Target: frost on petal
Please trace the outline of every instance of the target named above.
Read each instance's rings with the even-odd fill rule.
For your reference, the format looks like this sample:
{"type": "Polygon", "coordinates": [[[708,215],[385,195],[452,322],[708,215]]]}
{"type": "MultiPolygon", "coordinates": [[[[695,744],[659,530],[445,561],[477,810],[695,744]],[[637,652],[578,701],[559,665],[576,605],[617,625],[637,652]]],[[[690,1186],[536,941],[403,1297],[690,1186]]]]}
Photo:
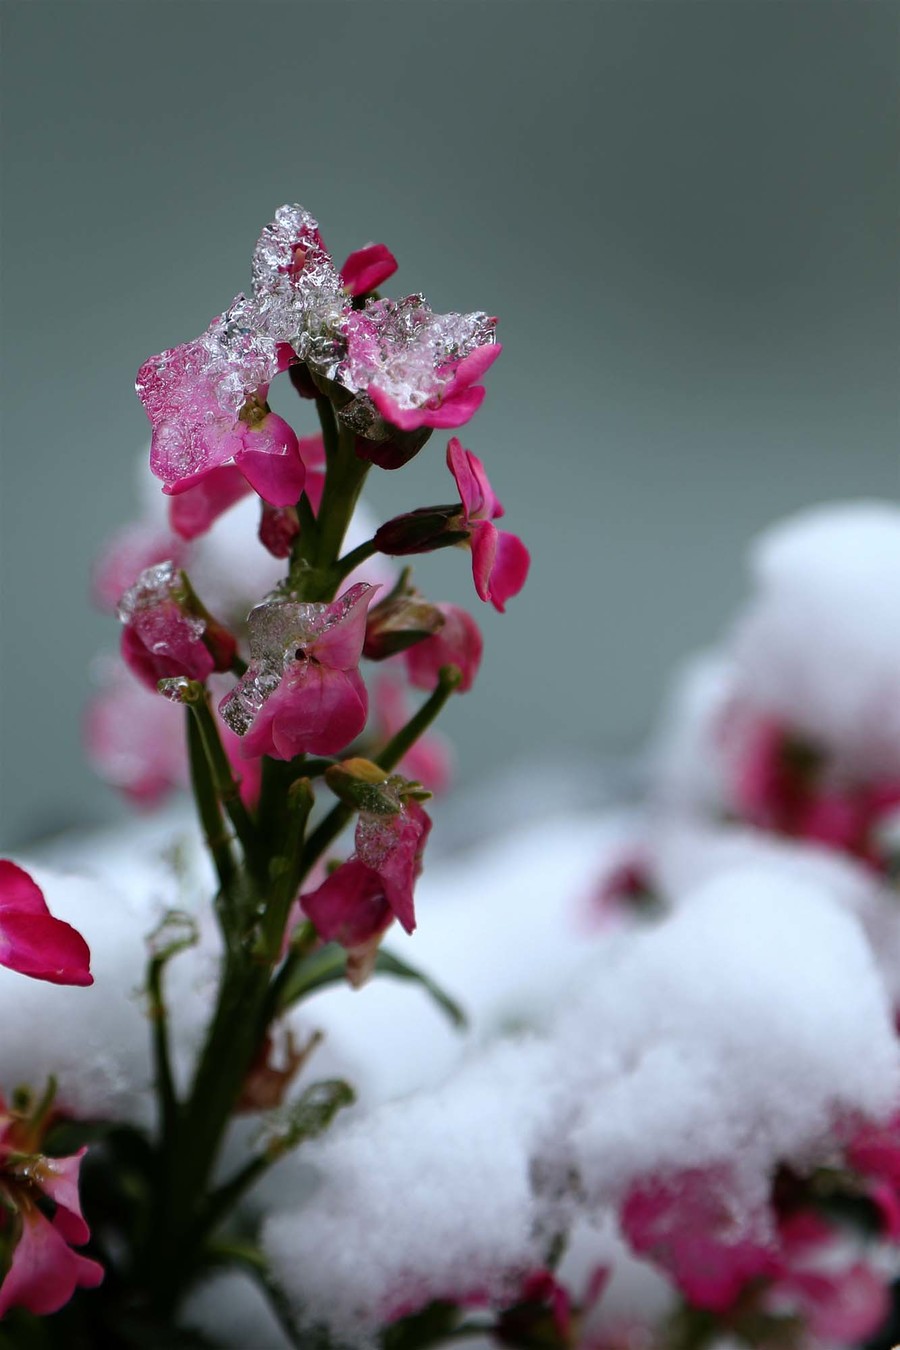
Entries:
{"type": "Polygon", "coordinates": [[[340,327],[348,301],[341,278],[321,240],[316,220],[299,205],[286,204],[276,211],[274,220],[264,228],[255,248],[252,265],[253,289],[262,324],[267,334],[279,343],[289,343],[299,359],[327,378],[334,378],[343,352],[340,327]]]}
{"type": "Polygon", "coordinates": [[[152,471],[171,490],[189,486],[203,474],[229,461],[240,445],[238,417],[248,396],[264,396],[268,385],[280,368],[276,341],[265,332],[261,314],[255,303],[239,295],[226,312],[216,317],[201,337],[148,359],[139,370],[135,386],[153,427],[150,463],[152,471]]]}
{"type": "MultiPolygon", "coordinates": [[[[172,518],[172,528],[182,539],[177,538],[154,522],[139,521],[125,526],[119,530],[106,542],[93,570],[92,581],[92,598],[100,610],[113,614],[124,592],[133,586],[141,572],[151,566],[170,560],[180,567],[186,560],[187,551],[181,540],[192,538],[193,534],[182,531],[172,518]]],[[[217,472],[226,474],[233,471],[224,469],[217,472]]]]}
{"type": "MultiPolygon", "coordinates": [[[[372,435],[382,417],[405,430],[428,425],[448,425],[439,418],[444,400],[470,386],[466,358],[485,346],[491,350],[491,361],[499,351],[494,338],[495,320],[483,313],[434,315],[422,296],[415,294],[398,301],[369,300],[362,310],[350,312],[344,323],[346,354],[337,373],[338,381],[357,397],[339,415],[362,436],[372,435]]],[[[459,425],[467,417],[448,424],[459,425]]],[[[482,357],[477,364],[486,369],[482,357]]]]}
{"type": "Polygon", "coordinates": [[[251,658],[247,672],[219,706],[226,724],[244,740],[244,755],[270,754],[286,759],[300,753],[333,753],[341,749],[362,730],[368,710],[365,688],[356,670],[364,639],[366,609],[376,589],[360,582],[332,603],[302,602],[279,597],[254,608],[248,620],[251,658]]]}

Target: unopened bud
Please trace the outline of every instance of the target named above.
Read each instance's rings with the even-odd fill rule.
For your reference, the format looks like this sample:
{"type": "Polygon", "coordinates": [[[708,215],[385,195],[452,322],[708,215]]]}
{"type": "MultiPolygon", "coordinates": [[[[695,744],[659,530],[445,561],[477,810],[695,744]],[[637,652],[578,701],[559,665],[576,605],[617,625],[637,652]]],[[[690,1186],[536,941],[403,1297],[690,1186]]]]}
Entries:
{"type": "Polygon", "coordinates": [[[368,613],[363,655],[368,659],[379,661],[401,652],[435,634],[443,627],[445,620],[440,609],[426,600],[415,588],[409,587],[404,582],[368,613]]]}
{"type": "Polygon", "coordinates": [[[375,548],[380,552],[392,556],[404,556],[431,551],[466,541],[469,537],[469,531],[463,524],[463,516],[460,505],[456,504],[427,507],[393,518],[380,527],[374,537],[375,548]]]}

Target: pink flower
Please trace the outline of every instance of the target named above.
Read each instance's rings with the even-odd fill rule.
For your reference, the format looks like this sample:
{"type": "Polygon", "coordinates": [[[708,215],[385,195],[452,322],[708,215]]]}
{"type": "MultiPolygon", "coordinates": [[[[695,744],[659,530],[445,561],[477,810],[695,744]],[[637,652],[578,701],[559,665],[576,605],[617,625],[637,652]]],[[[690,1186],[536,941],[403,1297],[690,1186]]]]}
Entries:
{"type": "Polygon", "coordinates": [[[194,486],[213,470],[233,463],[256,491],[275,506],[296,503],[302,490],[305,472],[294,431],[266,406],[269,382],[293,357],[265,332],[257,305],[240,295],[226,312],[216,318],[201,337],[148,359],[138,372],[136,388],[153,427],[150,463],[153,473],[163,481],[165,492],[175,495],[194,486]]]}
{"type": "Polygon", "coordinates": [[[424,427],[457,427],[468,421],[482,403],[486,390],[476,383],[500,354],[501,348],[494,335],[496,320],[483,313],[434,315],[421,295],[412,295],[398,301],[369,300],[363,309],[347,312],[341,327],[346,350],[338,370],[338,381],[358,397],[340,412],[342,419],[364,436],[370,435],[379,417],[405,432],[424,427]]]}
{"type": "Polygon", "coordinates": [[[397,270],[397,261],[384,244],[371,243],[351,253],[341,269],[340,275],[346,289],[353,297],[359,297],[375,290],[397,270]]]}
{"type": "Polygon", "coordinates": [[[96,1262],[74,1252],[69,1244],[82,1245],[91,1236],[82,1214],[78,1194],[78,1175],[85,1148],[68,1157],[45,1157],[38,1152],[40,1127],[18,1115],[10,1113],[0,1100],[0,1191],[3,1195],[6,1224],[18,1220],[19,1233],[13,1249],[11,1263],[0,1288],[0,1319],[13,1307],[23,1307],[39,1317],[49,1315],[67,1304],[77,1287],[95,1288],[103,1279],[103,1268],[96,1262]],[[50,1219],[43,1211],[48,1201],[54,1210],[50,1219]]]}
{"type": "Polygon", "coordinates": [[[0,860],[0,965],[30,977],[64,985],[89,986],[94,982],[90,970],[90,952],[83,938],[73,927],[51,915],[42,892],[27,872],[9,860],[0,860]]]}
{"type": "Polygon", "coordinates": [[[528,550],[517,536],[499,530],[491,523],[505,513],[490,484],[481,461],[470,451],[464,449],[457,438],[453,436],[448,443],[447,464],[457,484],[463,507],[463,527],[468,530],[476,592],[483,601],[491,601],[496,609],[503,613],[507,600],[519,592],[525,584],[530,562],[528,550]]]}
{"type": "Polygon", "coordinates": [[[206,612],[190,590],[183,573],[179,573],[170,561],[143,571],[134,586],[122,597],[118,612],[124,627],[122,638],[122,657],[132,673],[153,691],[161,679],[181,676],[202,681],[215,671],[228,671],[236,653],[236,642],[232,635],[206,612]]]}
{"type": "Polygon", "coordinates": [[[635,1252],[663,1264],[687,1299],[698,1308],[721,1313],[730,1311],[749,1281],[774,1273],[777,1269],[773,1248],[750,1223],[737,1223],[726,1179],[714,1172],[691,1169],[667,1179],[637,1184],[630,1190],[621,1211],[622,1230],[635,1252]]]}
{"type": "Polygon", "coordinates": [[[414,886],[421,869],[423,853],[431,827],[430,818],[418,802],[407,798],[395,815],[378,816],[361,813],[357,824],[354,855],[338,868],[312,893],[301,896],[301,906],[323,940],[338,942],[352,950],[363,946],[383,933],[395,916],[408,933],[415,929],[414,886]]]}
{"type": "Polygon", "coordinates": [[[367,714],[367,693],[357,668],[365,635],[366,610],[377,589],[360,582],[330,604],[301,602],[278,597],[256,607],[249,616],[251,662],[245,675],[219,705],[225,722],[242,740],[242,754],[246,757],[264,755],[286,760],[303,753],[332,754],[344,748],[364,727],[367,714]]]}
{"type": "Polygon", "coordinates": [[[174,789],[187,787],[189,778],[185,743],[184,712],[170,702],[149,691],[144,683],[136,680],[117,662],[113,662],[105,675],[102,686],[89,703],[85,724],[85,748],[93,768],[108,783],[120,791],[139,808],[153,808],[174,789]]]}
{"type": "Polygon", "coordinates": [[[169,519],[172,530],[183,540],[192,540],[205,533],[220,516],[239,500],[252,491],[250,483],[237,464],[226,464],[209,470],[194,485],[169,498],[169,519]]]}
{"type": "Polygon", "coordinates": [[[731,778],[731,791],[735,810],[744,819],[758,827],[792,837],[811,840],[852,855],[880,869],[885,864],[876,838],[881,820],[900,806],[900,782],[887,780],[868,783],[841,781],[824,751],[796,736],[777,719],[743,706],[730,707],[722,730],[731,778]]]}
{"type": "Polygon", "coordinates": [[[455,665],[462,673],[462,681],[456,689],[460,694],[471,689],[481,663],[483,644],[482,636],[475,621],[468,612],[453,604],[444,603],[435,606],[444,617],[443,626],[436,633],[407,649],[404,654],[409,680],[416,687],[430,691],[437,687],[441,667],[455,665]]]}

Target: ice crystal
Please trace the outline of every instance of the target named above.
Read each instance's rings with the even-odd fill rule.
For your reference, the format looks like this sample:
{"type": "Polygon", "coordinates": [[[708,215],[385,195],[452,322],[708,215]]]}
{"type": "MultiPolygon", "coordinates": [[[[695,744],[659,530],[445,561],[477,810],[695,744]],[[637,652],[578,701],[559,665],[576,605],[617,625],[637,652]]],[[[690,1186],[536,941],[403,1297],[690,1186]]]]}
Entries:
{"type": "Polygon", "coordinates": [[[361,434],[369,434],[381,419],[366,391],[373,385],[403,409],[418,408],[441,396],[452,386],[459,363],[475,349],[495,342],[496,320],[482,312],[435,314],[420,293],[398,300],[369,300],[363,310],[350,312],[343,326],[347,349],[336,378],[357,397],[341,411],[341,418],[361,434]]]}
{"type": "Polygon", "coordinates": [[[276,211],[274,220],[264,228],[255,248],[252,265],[253,288],[261,326],[275,342],[289,343],[299,358],[327,378],[334,378],[343,350],[340,334],[342,317],[349,302],[341,278],[321,240],[316,220],[301,205],[283,205],[276,211]]]}

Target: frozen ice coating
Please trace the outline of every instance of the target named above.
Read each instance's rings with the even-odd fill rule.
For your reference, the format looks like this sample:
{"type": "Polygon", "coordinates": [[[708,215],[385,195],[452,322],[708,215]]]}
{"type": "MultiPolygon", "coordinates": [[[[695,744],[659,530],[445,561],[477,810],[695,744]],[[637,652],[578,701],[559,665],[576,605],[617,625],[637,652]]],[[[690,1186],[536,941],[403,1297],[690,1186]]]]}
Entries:
{"type": "Polygon", "coordinates": [[[150,469],[167,484],[181,483],[228,460],[241,445],[234,428],[246,399],[264,391],[279,369],[277,342],[261,328],[260,314],[255,302],[239,294],[225,312],[215,318],[201,337],[149,358],[139,369],[135,387],[153,427],[150,469]]]}
{"type": "Polygon", "coordinates": [[[398,301],[369,299],[363,310],[349,312],[343,324],[347,350],[336,378],[358,397],[340,412],[341,418],[363,435],[371,429],[381,416],[365,392],[373,385],[403,410],[418,408],[441,396],[452,383],[459,363],[477,348],[495,343],[496,320],[481,312],[434,314],[421,294],[413,294],[398,301]]]}
{"type": "Polygon", "coordinates": [[[343,349],[340,333],[342,316],[350,303],[341,278],[321,240],[316,220],[302,206],[287,204],[277,210],[273,221],[264,228],[255,248],[252,265],[253,288],[258,307],[259,321],[267,334],[276,341],[290,344],[297,356],[327,378],[334,379],[343,349]]]}
{"type": "Polygon", "coordinates": [[[887,503],[861,502],[819,508],[801,514],[764,533],[751,556],[758,587],[736,628],[732,648],[737,669],[737,689],[751,703],[783,719],[791,727],[834,754],[837,772],[864,779],[900,774],[900,508],[887,503]]]}
{"type": "Polygon", "coordinates": [[[900,1092],[900,1068],[887,1000],[857,922],[837,907],[826,886],[769,865],[727,869],[697,888],[670,920],[636,940],[601,947],[574,997],[569,997],[547,1034],[490,1045],[441,1086],[359,1116],[305,1153],[321,1171],[320,1187],[303,1209],[271,1219],[263,1237],[279,1278],[310,1320],[325,1319],[339,1334],[362,1335],[391,1304],[465,1290],[467,1271],[500,1292],[505,1279],[534,1260],[536,1239],[559,1214],[560,1195],[538,1181],[578,1174],[583,1199],[567,1198],[570,1218],[618,1203],[630,1182],[670,1169],[738,1162],[735,1203],[751,1208],[765,1199],[776,1163],[820,1161],[828,1130],[853,1113],[883,1119],[900,1092]],[[822,1036],[821,1007],[829,1008],[828,1036],[822,1036]]]}
{"type": "Polygon", "coordinates": [[[287,595],[273,597],[253,609],[248,619],[249,642],[251,659],[246,673],[220,705],[220,712],[228,725],[237,735],[244,735],[265,703],[280,685],[284,675],[314,657],[317,644],[329,643],[328,664],[339,669],[351,669],[359,660],[364,632],[364,614],[353,614],[372,587],[359,582],[331,603],[300,602],[287,595]],[[346,637],[331,636],[342,625],[346,626],[346,637]],[[354,634],[359,628],[359,643],[354,643],[354,634]]]}

